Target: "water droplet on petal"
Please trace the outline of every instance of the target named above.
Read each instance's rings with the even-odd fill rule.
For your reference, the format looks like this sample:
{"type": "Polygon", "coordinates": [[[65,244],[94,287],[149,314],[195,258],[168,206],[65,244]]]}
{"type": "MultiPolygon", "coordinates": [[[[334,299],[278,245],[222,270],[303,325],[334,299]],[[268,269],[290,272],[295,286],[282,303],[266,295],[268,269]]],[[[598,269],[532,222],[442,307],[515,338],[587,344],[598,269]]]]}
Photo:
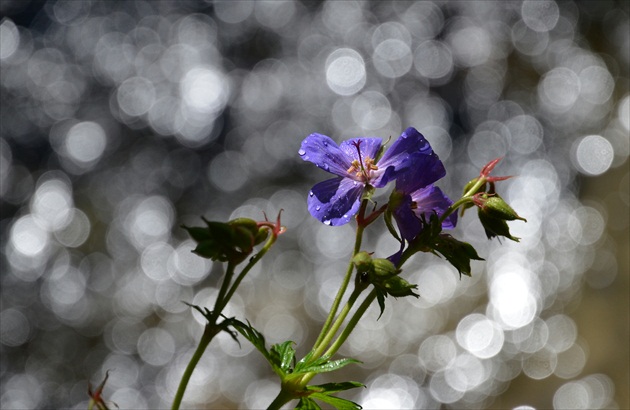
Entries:
{"type": "Polygon", "coordinates": [[[317,205],[319,206],[316,206],[316,211],[320,211],[321,207],[322,206],[317,205]]]}
{"type": "Polygon", "coordinates": [[[314,194],[313,191],[310,191],[309,193],[309,197],[310,195],[311,197],[315,195],[314,194]]]}
{"type": "Polygon", "coordinates": [[[332,226],[332,221],[330,220],[325,220],[322,222],[326,225],[332,226]]]}
{"type": "Polygon", "coordinates": [[[324,164],[323,166],[326,171],[329,171],[329,166],[328,164],[324,164]]]}
{"type": "Polygon", "coordinates": [[[302,156],[306,154],[306,151],[304,149],[300,149],[298,152],[299,155],[302,156]]]}

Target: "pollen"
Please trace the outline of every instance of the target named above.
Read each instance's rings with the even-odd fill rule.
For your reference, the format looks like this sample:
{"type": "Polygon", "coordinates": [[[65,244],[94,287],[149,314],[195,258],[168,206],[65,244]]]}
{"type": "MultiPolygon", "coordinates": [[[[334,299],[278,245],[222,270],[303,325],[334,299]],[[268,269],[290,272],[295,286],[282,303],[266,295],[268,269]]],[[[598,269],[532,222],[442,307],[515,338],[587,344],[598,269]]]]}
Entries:
{"type": "Polygon", "coordinates": [[[377,166],[372,158],[366,157],[363,161],[355,160],[352,161],[351,166],[347,170],[348,174],[353,174],[356,179],[364,182],[368,182],[371,177],[371,171],[379,170],[377,166]]]}

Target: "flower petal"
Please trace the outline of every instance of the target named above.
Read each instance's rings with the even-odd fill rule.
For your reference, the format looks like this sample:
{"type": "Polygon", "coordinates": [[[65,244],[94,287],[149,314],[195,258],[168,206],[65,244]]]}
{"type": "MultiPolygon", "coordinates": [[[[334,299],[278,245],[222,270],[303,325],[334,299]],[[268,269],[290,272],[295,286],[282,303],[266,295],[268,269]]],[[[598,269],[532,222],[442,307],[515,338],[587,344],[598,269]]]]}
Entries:
{"type": "Polygon", "coordinates": [[[354,160],[359,160],[358,150],[356,144],[359,143],[359,148],[361,152],[361,161],[365,163],[365,159],[368,158],[374,159],[382,144],[382,138],[364,137],[361,138],[354,138],[342,142],[339,147],[347,156],[354,160]]]}
{"type": "MultiPolygon", "coordinates": [[[[411,194],[411,199],[416,203],[416,207],[413,211],[419,219],[423,214],[428,221],[432,213],[436,212],[438,216],[443,215],[453,202],[437,187],[432,185],[417,190],[411,194]]],[[[457,214],[455,211],[442,222],[442,229],[450,229],[454,228],[457,222],[457,214]]]]}
{"type": "Polygon", "coordinates": [[[351,165],[351,159],[330,137],[317,133],[313,133],[304,139],[298,152],[302,159],[311,162],[324,170],[342,177],[348,176],[347,170],[351,165]]]}
{"type": "Polygon", "coordinates": [[[416,154],[411,157],[411,166],[398,174],[396,181],[396,189],[406,193],[412,193],[418,189],[423,188],[435,182],[446,175],[446,171],[442,163],[435,154],[426,155],[424,154],[416,154]]]}
{"type": "Polygon", "coordinates": [[[394,210],[393,214],[397,224],[398,228],[403,239],[410,241],[418,235],[422,229],[422,224],[411,208],[412,199],[410,195],[406,195],[398,207],[394,210]]]}
{"type": "Polygon", "coordinates": [[[357,212],[359,208],[361,195],[364,188],[364,184],[345,178],[338,177],[321,182],[315,185],[309,193],[308,202],[308,208],[311,215],[325,224],[334,226],[341,225],[348,223],[357,212]]]}
{"type": "Polygon", "coordinates": [[[373,185],[377,187],[381,187],[397,177],[400,172],[412,165],[412,156],[416,154],[422,154],[429,155],[433,154],[432,148],[427,140],[415,129],[411,127],[406,129],[384,154],[377,164],[381,175],[373,181],[373,185]]]}

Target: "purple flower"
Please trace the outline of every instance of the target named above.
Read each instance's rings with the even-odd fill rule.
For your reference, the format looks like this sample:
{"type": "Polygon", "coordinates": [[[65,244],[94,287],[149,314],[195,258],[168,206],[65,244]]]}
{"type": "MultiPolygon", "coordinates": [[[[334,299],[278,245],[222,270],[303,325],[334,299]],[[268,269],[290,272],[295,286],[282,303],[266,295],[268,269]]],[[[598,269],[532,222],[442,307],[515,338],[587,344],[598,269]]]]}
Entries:
{"type": "Polygon", "coordinates": [[[338,176],[316,184],[309,193],[308,208],[311,215],[328,225],[344,225],[358,212],[363,191],[368,185],[380,189],[412,165],[414,156],[421,154],[431,154],[432,150],[429,144],[419,132],[412,128],[408,128],[378,160],[377,156],[383,141],[379,138],[355,138],[343,142],[338,146],[331,138],[315,132],[304,139],[298,152],[302,158],[331,173],[338,176]]]}
{"type": "MultiPolygon", "coordinates": [[[[410,241],[420,233],[423,227],[421,220],[429,221],[432,214],[437,213],[438,217],[444,214],[453,202],[437,187],[432,184],[444,176],[446,172],[444,167],[437,155],[431,152],[430,154],[418,154],[413,157],[413,166],[397,177],[395,190],[392,194],[389,205],[403,239],[410,241]]],[[[457,222],[457,213],[452,213],[442,223],[442,229],[453,229],[457,222]]]]}

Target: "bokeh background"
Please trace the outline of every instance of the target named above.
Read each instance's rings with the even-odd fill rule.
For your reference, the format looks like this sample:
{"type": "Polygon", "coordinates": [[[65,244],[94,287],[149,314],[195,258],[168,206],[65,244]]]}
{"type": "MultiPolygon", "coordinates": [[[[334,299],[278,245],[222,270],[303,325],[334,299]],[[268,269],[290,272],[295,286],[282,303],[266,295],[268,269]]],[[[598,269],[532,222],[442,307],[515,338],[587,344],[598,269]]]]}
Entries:
{"type": "MultiPolygon", "coordinates": [[[[485,261],[474,264],[474,276],[461,278],[446,262],[432,255],[417,255],[405,270],[405,277],[419,285],[420,299],[388,299],[384,316],[371,309],[340,354],[363,361],[314,382],[358,380],[369,386],[344,395],[368,408],[624,409],[629,407],[628,255],[629,243],[630,22],[628,1],[327,1],[55,1],[0,0],[1,165],[1,409],[87,408],[87,381],[97,384],[111,370],[104,396],[122,408],[167,408],[205,322],[181,301],[211,307],[222,268],[190,253],[193,245],[179,224],[202,225],[201,219],[275,216],[281,207],[287,232],[242,285],[226,313],[251,321],[272,343],[292,339],[302,355],[314,340],[345,269],[353,241],[353,226],[326,227],[307,214],[305,196],[313,184],[329,176],[296,155],[302,138],[316,131],[338,140],[358,136],[397,137],[407,126],[414,126],[430,140],[449,172],[438,185],[453,198],[490,158],[505,157],[495,174],[518,176],[499,185],[499,191],[528,222],[510,224],[520,243],[487,241],[473,211],[463,217],[453,235],[474,244],[485,261]]],[[[240,347],[226,334],[214,340],[194,375],[183,404],[191,408],[264,408],[279,390],[277,380],[259,355],[245,340],[240,347]]],[[[365,249],[387,257],[397,246],[379,224],[369,229],[365,249]]]]}

